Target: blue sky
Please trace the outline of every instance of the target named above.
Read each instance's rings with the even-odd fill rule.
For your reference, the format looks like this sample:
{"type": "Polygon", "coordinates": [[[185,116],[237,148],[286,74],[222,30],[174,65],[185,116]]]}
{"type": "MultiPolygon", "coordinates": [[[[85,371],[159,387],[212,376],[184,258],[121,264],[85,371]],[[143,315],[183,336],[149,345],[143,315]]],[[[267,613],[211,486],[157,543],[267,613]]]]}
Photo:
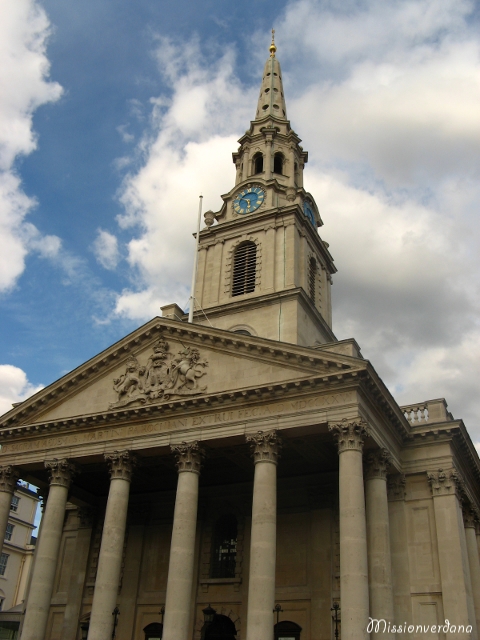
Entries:
{"type": "Polygon", "coordinates": [[[203,192],[205,208],[217,209],[235,179],[231,155],[254,113],[262,69],[269,50],[270,28],[274,27],[283,72],[288,114],[310,157],[304,180],[318,203],[325,224],[320,235],[328,241],[339,271],[333,282],[334,330],[339,338],[354,337],[401,404],[445,396],[455,417],[463,417],[476,442],[480,440],[478,379],[480,357],[479,292],[480,53],[479,4],[465,0],[375,0],[332,2],[316,0],[212,2],[109,1],[2,0],[0,34],[0,79],[5,88],[0,94],[0,340],[0,411],[74,368],[159,312],[161,305],[174,302],[187,307],[198,194],[203,192]]]}

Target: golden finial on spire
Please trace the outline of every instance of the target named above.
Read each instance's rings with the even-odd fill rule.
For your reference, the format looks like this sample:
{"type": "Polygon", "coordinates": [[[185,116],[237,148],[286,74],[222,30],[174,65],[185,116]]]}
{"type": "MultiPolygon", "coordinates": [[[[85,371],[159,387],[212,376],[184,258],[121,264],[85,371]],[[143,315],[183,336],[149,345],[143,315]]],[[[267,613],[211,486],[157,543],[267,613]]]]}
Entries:
{"type": "Polygon", "coordinates": [[[271,44],[269,48],[271,58],[272,57],[274,57],[276,52],[277,48],[274,41],[275,31],[272,27],[272,40],[271,44]]]}

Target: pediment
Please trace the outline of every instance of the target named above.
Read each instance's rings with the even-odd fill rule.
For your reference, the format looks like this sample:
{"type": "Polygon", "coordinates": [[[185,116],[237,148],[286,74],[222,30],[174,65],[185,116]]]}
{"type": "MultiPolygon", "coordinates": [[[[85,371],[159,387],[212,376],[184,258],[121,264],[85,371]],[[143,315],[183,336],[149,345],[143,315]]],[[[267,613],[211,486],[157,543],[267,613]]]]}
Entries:
{"type": "Polygon", "coordinates": [[[42,424],[130,410],[209,397],[221,394],[225,397],[250,390],[295,383],[314,377],[334,377],[365,368],[365,361],[356,358],[234,333],[162,318],[156,318],[9,412],[1,420],[0,427],[42,424]]]}

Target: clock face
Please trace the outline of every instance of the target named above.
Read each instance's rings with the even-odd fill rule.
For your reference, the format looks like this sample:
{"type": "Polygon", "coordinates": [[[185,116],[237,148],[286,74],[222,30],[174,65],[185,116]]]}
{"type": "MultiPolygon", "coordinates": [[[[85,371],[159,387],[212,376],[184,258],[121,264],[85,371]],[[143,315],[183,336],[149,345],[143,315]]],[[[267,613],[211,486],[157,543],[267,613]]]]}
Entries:
{"type": "Polygon", "coordinates": [[[313,212],[311,205],[306,201],[304,201],[303,206],[305,216],[307,217],[314,228],[318,227],[317,226],[314,213],[313,212]]]}
{"type": "Polygon", "coordinates": [[[248,214],[258,209],[264,201],[265,197],[265,191],[260,187],[256,186],[247,188],[238,193],[235,198],[233,204],[234,211],[239,214],[248,214]]]}

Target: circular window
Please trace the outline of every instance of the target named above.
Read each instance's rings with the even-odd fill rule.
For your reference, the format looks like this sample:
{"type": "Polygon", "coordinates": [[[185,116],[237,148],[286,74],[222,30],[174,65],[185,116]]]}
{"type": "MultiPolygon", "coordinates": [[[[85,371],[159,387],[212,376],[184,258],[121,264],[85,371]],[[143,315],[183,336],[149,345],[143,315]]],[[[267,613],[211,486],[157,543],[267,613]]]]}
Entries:
{"type": "Polygon", "coordinates": [[[274,109],[278,110],[279,108],[279,106],[275,104],[273,105],[274,109]]]}

